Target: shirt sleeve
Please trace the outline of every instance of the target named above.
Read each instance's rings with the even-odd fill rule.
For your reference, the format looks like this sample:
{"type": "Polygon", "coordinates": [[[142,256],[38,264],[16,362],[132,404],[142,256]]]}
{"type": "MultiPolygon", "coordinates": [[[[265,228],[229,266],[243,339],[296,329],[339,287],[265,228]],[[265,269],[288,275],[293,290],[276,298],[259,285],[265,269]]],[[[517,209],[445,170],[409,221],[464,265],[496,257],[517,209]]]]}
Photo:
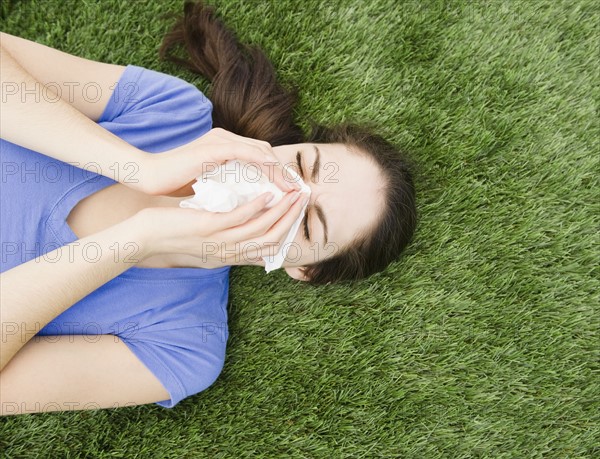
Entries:
{"type": "MultiPolygon", "coordinates": [[[[134,314],[128,313],[127,323],[122,323],[118,335],[129,348],[163,385],[171,398],[155,403],[166,408],[171,408],[185,398],[205,390],[216,381],[224,366],[228,336],[227,309],[229,278],[229,267],[201,271],[202,277],[190,279],[156,279],[145,277],[153,272],[144,272],[140,274],[125,274],[130,277],[126,284],[128,295],[120,294],[121,302],[118,307],[123,307],[123,300],[127,309],[136,309],[134,314]]],[[[177,268],[170,268],[173,272],[162,275],[175,277],[177,268]]]]}
{"type": "MultiPolygon", "coordinates": [[[[172,408],[183,399],[206,389],[215,381],[223,368],[228,331],[226,315],[222,306],[227,300],[228,275],[219,274],[214,276],[205,276],[211,283],[198,284],[192,292],[177,294],[187,296],[184,302],[179,296],[169,299],[166,293],[157,294],[153,287],[148,286],[145,292],[136,298],[136,303],[144,304],[144,310],[130,320],[137,325],[119,335],[130,349],[153,373],[168,391],[171,398],[156,403],[166,408],[172,408]],[[156,297],[146,299],[145,294],[156,297]]],[[[203,135],[212,128],[212,102],[193,85],[179,78],[159,72],[128,64],[123,72],[98,122],[102,126],[129,143],[147,152],[158,153],[186,144],[203,135]]]]}
{"type": "Polygon", "coordinates": [[[170,397],[154,403],[166,408],[172,408],[182,400],[205,390],[215,382],[224,367],[228,337],[228,315],[227,310],[230,266],[212,269],[192,268],[130,268],[94,291],[56,317],[37,333],[41,336],[68,335],[116,335],[160,382],[170,397]]]}
{"type": "Polygon", "coordinates": [[[165,151],[190,142],[208,132],[212,127],[212,103],[202,92],[193,85],[179,78],[159,72],[128,64],[118,81],[98,123],[113,133],[140,149],[153,153],[165,151]]]}
{"type": "Polygon", "coordinates": [[[145,364],[164,386],[169,393],[170,399],[156,402],[157,405],[167,408],[172,408],[185,398],[205,390],[215,382],[223,369],[228,335],[227,324],[223,321],[209,322],[192,327],[160,329],[151,326],[149,330],[142,330],[138,339],[122,338],[131,351],[145,364]]]}

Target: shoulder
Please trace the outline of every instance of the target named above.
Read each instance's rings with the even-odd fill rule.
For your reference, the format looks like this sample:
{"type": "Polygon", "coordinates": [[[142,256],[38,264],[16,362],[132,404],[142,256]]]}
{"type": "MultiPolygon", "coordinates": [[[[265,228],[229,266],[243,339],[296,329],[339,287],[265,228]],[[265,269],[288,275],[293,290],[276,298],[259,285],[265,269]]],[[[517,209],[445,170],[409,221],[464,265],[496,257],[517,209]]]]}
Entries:
{"type": "Polygon", "coordinates": [[[136,327],[123,332],[119,336],[134,354],[156,375],[169,393],[169,399],[158,403],[164,407],[171,408],[185,398],[205,390],[217,380],[224,366],[227,342],[229,337],[227,310],[229,278],[229,267],[212,270],[201,270],[181,268],[161,269],[161,283],[169,287],[169,291],[164,291],[159,295],[154,283],[147,278],[148,271],[136,270],[127,274],[132,282],[149,291],[145,293],[154,297],[145,302],[147,308],[136,327]],[[168,276],[178,276],[171,280],[168,276]]]}
{"type": "Polygon", "coordinates": [[[98,122],[104,127],[136,147],[148,152],[154,153],[168,150],[192,141],[208,132],[212,127],[212,103],[198,88],[180,78],[160,72],[128,64],[116,85],[105,109],[98,122]]]}
{"type": "Polygon", "coordinates": [[[174,116],[179,116],[190,113],[196,114],[205,113],[210,114],[212,110],[212,103],[205,94],[192,84],[178,77],[161,72],[133,65],[127,65],[114,89],[107,107],[100,120],[105,121],[128,114],[167,113],[174,116]]]}

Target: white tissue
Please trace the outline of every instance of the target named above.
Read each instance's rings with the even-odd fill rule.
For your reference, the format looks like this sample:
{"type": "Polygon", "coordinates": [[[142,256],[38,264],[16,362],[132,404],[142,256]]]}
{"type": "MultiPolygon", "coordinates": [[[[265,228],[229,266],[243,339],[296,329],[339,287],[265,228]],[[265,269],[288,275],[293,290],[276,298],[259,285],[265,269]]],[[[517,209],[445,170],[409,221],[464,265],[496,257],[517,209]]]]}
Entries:
{"type": "MultiPolygon", "coordinates": [[[[256,166],[245,165],[237,160],[230,160],[214,170],[197,177],[197,181],[192,185],[195,195],[191,198],[181,201],[179,205],[183,208],[189,208],[200,209],[212,212],[228,212],[254,199],[264,192],[273,192],[274,198],[267,204],[267,208],[274,206],[282,199],[285,193],[278,188],[275,184],[268,181],[268,177],[256,166]]],[[[307,202],[289,231],[279,251],[273,256],[263,257],[266,272],[280,268],[295,237],[305,214],[307,202]]],[[[301,185],[301,193],[310,197],[311,190],[302,180],[293,168],[284,165],[288,176],[301,185]]]]}

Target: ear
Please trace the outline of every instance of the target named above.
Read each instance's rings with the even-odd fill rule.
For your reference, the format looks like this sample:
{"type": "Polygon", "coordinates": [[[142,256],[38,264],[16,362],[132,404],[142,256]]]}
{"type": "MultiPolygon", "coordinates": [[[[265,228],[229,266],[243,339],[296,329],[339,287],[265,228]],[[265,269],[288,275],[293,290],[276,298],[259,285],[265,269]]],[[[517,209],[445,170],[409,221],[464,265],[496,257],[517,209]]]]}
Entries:
{"type": "Polygon", "coordinates": [[[304,268],[302,267],[292,267],[288,268],[284,268],[288,275],[293,278],[300,281],[306,281],[308,280],[304,274],[304,268]]]}

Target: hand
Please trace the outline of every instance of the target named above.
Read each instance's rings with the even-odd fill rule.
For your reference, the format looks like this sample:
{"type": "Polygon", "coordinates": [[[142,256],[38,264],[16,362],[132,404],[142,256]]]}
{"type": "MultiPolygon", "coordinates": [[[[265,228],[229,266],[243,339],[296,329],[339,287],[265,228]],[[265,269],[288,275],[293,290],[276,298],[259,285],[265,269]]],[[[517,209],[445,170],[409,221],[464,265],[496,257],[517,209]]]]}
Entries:
{"type": "Polygon", "coordinates": [[[276,205],[269,209],[265,209],[270,193],[264,193],[252,201],[227,213],[213,213],[201,210],[170,207],[156,207],[143,209],[131,218],[137,219],[136,225],[145,233],[145,258],[163,254],[185,254],[198,258],[198,267],[211,268],[243,264],[256,264],[262,257],[277,253],[292,225],[300,214],[306,194],[291,191],[276,205]]]}
{"type": "Polygon", "coordinates": [[[300,190],[300,186],[284,175],[284,170],[272,153],[272,148],[269,143],[237,135],[220,128],[216,128],[199,138],[187,144],[159,154],[149,154],[144,163],[141,176],[142,183],[137,187],[147,194],[152,195],[165,195],[175,197],[183,197],[195,194],[192,187],[199,175],[215,170],[217,166],[222,164],[229,160],[238,159],[246,163],[251,163],[259,168],[283,191],[300,190]]]}

